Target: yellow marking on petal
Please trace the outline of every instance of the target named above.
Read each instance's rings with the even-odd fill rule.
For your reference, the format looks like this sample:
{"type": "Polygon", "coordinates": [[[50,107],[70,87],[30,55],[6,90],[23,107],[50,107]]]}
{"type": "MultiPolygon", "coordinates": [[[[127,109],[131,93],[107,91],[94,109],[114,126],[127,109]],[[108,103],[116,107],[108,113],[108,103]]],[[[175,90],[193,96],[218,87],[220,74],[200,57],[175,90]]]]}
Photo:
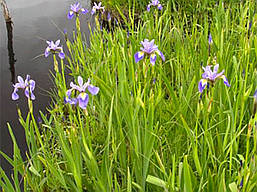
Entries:
{"type": "Polygon", "coordinates": [[[220,77],[225,81],[226,81],[226,77],[223,75],[220,77]]]}
{"type": "Polygon", "coordinates": [[[86,97],[87,94],[83,92],[82,94],[81,92],[81,97],[83,101],[84,99],[85,101],[86,97]]]}
{"type": "Polygon", "coordinates": [[[155,59],[156,58],[156,54],[154,53],[153,53],[150,55],[151,59],[155,59]]]}
{"type": "Polygon", "coordinates": [[[70,11],[70,15],[74,14],[73,13],[73,11],[70,11]]]}
{"type": "Polygon", "coordinates": [[[202,79],[202,85],[207,84],[208,81],[206,79],[202,79]]]}
{"type": "Polygon", "coordinates": [[[139,51],[138,56],[139,58],[143,56],[144,54],[144,52],[143,51],[139,51]]]}

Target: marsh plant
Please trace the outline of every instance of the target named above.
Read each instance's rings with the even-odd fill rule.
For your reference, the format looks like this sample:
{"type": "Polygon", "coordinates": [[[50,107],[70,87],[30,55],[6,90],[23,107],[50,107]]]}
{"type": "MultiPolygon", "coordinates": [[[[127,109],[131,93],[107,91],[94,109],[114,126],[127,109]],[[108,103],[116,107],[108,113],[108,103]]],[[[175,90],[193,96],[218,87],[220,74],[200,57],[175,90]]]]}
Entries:
{"type": "MultiPolygon", "coordinates": [[[[206,0],[188,12],[182,5],[190,4],[171,1],[165,5],[162,1],[150,1],[150,12],[144,7],[143,12],[136,13],[135,1],[129,1],[128,15],[124,15],[121,9],[117,8],[124,25],[118,24],[111,32],[97,27],[92,31],[90,38],[90,46],[86,47],[83,33],[80,28],[84,17],[76,17],[76,30],[72,39],[65,35],[67,50],[64,54],[58,42],[49,42],[46,55],[53,53],[54,73],[56,87],[48,115],[41,113],[41,123],[35,121],[32,109],[24,119],[20,110],[18,110],[20,122],[24,128],[28,148],[26,159],[22,158],[10,125],[8,126],[13,141],[14,151],[13,158],[1,153],[13,167],[12,182],[0,168],[0,185],[4,191],[12,192],[27,191],[94,191],[99,192],[142,191],[186,191],[253,192],[257,191],[257,150],[257,117],[256,113],[257,103],[257,72],[256,68],[257,38],[254,34],[256,30],[255,1],[218,2],[212,3],[206,0]],[[251,34],[247,26],[251,20],[251,34]],[[139,20],[134,20],[137,14],[141,15],[139,20]],[[160,3],[163,11],[158,10],[160,3]]],[[[24,89],[31,109],[35,85],[28,76],[25,81],[18,76],[18,83],[14,85],[13,99],[17,98],[17,89],[24,89]]],[[[68,13],[70,18],[84,12],[82,2],[72,6],[68,13]]],[[[96,4],[88,14],[104,11],[104,3],[96,4]]]]}

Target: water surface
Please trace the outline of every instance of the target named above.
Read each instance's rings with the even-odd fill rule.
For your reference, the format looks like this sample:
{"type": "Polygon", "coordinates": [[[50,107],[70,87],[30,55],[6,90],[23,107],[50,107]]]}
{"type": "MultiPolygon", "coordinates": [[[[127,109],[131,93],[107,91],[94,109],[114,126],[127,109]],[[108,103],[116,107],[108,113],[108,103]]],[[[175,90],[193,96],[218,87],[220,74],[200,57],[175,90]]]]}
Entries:
{"type": "MultiPolygon", "coordinates": [[[[17,75],[24,77],[28,74],[36,81],[36,89],[35,91],[36,99],[33,104],[36,118],[39,110],[46,112],[45,108],[49,105],[50,99],[47,93],[53,86],[49,71],[53,69],[51,58],[52,57],[46,58],[42,55],[47,45],[44,40],[54,40],[61,39],[61,43],[64,43],[64,39],[61,31],[66,28],[70,34],[76,26],[74,20],[68,20],[66,16],[70,5],[76,1],[66,0],[11,0],[13,1],[6,1],[13,21],[13,48],[15,63],[14,62],[15,74],[15,80],[17,79],[17,75]]],[[[9,155],[12,155],[12,144],[7,127],[7,122],[9,122],[13,130],[20,148],[23,149],[23,154],[26,147],[23,128],[21,126],[18,121],[17,111],[17,107],[21,108],[24,118],[27,113],[27,101],[22,90],[19,91],[20,99],[17,101],[11,101],[11,94],[13,90],[12,84],[12,77],[9,60],[7,47],[8,45],[7,30],[4,18],[1,9],[0,20],[0,105],[0,149],[9,155]]],[[[81,17],[82,29],[88,37],[88,28],[85,26],[89,17],[85,17],[81,17]]],[[[10,174],[11,167],[1,158],[0,159],[1,166],[10,174]]],[[[89,10],[90,5],[89,1],[81,1],[83,6],[89,10]]]]}

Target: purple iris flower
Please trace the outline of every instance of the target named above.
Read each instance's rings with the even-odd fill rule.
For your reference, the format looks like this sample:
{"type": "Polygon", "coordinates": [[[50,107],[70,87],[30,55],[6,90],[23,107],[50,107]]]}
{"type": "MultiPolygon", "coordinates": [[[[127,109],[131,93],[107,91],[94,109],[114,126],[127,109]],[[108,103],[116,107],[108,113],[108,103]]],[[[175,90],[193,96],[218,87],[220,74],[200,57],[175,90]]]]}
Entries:
{"type": "Polygon", "coordinates": [[[153,65],[155,65],[156,59],[157,58],[156,53],[160,56],[163,61],[165,61],[165,58],[163,54],[158,48],[158,46],[154,44],[154,40],[153,40],[149,42],[149,40],[147,39],[143,40],[145,41],[141,41],[141,45],[144,47],[139,48],[142,50],[138,52],[134,55],[135,61],[136,63],[143,59],[145,54],[150,56],[150,63],[153,65]]]}
{"type": "Polygon", "coordinates": [[[78,103],[80,108],[85,109],[86,109],[89,100],[89,96],[86,92],[86,90],[93,95],[97,95],[99,91],[99,88],[94,86],[90,84],[90,79],[88,79],[88,81],[84,83],[83,84],[83,80],[81,76],[78,76],[78,85],[77,85],[72,82],[70,84],[71,89],[67,90],[66,94],[65,103],[70,103],[71,105],[75,105],[78,103]],[[79,93],[77,97],[75,98],[71,98],[71,95],[73,90],[77,91],[79,93]]]}
{"type": "Polygon", "coordinates": [[[102,9],[102,14],[105,10],[105,8],[101,6],[102,2],[98,2],[100,3],[98,5],[95,1],[94,4],[94,5],[91,11],[91,15],[94,15],[98,9],[100,12],[102,9]]]}
{"type": "Polygon", "coordinates": [[[57,40],[54,44],[54,41],[46,41],[48,45],[48,46],[45,50],[45,57],[48,57],[50,53],[56,54],[57,52],[58,54],[58,56],[62,59],[66,58],[65,57],[65,55],[63,51],[63,48],[59,46],[60,42],[60,40],[57,40]]]}
{"type": "Polygon", "coordinates": [[[25,96],[30,99],[33,100],[35,100],[35,94],[34,96],[33,92],[35,88],[35,81],[31,79],[30,80],[30,75],[27,75],[25,81],[24,80],[21,76],[16,77],[18,78],[18,84],[17,82],[14,86],[13,84],[14,90],[12,94],[12,100],[16,100],[19,99],[19,95],[17,93],[18,89],[24,89],[25,91],[25,96]]]}
{"type": "Polygon", "coordinates": [[[147,9],[148,13],[150,11],[150,7],[152,6],[156,6],[155,7],[157,6],[158,9],[161,10],[162,10],[163,7],[162,6],[159,1],[160,0],[153,0],[148,4],[147,9]]]}
{"type": "Polygon", "coordinates": [[[74,4],[70,6],[70,10],[71,9],[68,14],[67,17],[68,19],[72,19],[74,15],[78,16],[80,12],[83,14],[84,14],[88,13],[88,10],[81,7],[83,6],[79,5],[81,4],[77,2],[77,3],[74,4]]]}
{"type": "Polygon", "coordinates": [[[210,32],[208,39],[208,41],[209,45],[213,43],[213,40],[210,32]]]}
{"type": "Polygon", "coordinates": [[[229,87],[230,87],[230,85],[227,79],[224,74],[224,69],[222,72],[218,73],[219,64],[216,64],[213,69],[213,71],[212,72],[211,67],[212,66],[208,65],[205,67],[203,67],[204,73],[202,74],[202,78],[199,83],[198,85],[198,89],[201,94],[206,87],[206,85],[210,85],[208,84],[214,85],[215,81],[219,79],[223,79],[224,84],[229,87]]]}

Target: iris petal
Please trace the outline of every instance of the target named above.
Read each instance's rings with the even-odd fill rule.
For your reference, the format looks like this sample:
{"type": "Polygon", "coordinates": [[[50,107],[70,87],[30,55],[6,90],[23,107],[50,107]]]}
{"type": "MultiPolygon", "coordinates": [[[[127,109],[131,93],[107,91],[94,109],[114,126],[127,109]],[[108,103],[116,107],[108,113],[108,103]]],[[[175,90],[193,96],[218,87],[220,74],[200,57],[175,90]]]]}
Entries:
{"type": "Polygon", "coordinates": [[[68,15],[67,16],[68,19],[72,19],[74,15],[74,12],[73,11],[69,11],[68,15]]]}
{"type": "Polygon", "coordinates": [[[66,91],[66,96],[69,97],[70,97],[72,92],[73,88],[66,91]]]}
{"type": "Polygon", "coordinates": [[[29,89],[27,86],[25,89],[25,93],[24,91],[26,97],[29,98],[30,98],[29,89]]]}
{"type": "Polygon", "coordinates": [[[12,94],[12,100],[16,100],[19,99],[19,95],[16,93],[18,90],[19,89],[14,89],[13,93],[12,94]]]}
{"type": "Polygon", "coordinates": [[[45,50],[45,54],[44,52],[45,57],[48,57],[50,53],[50,50],[48,46],[45,50]]]}
{"type": "Polygon", "coordinates": [[[65,58],[65,54],[63,52],[59,52],[58,56],[60,57],[58,58],[64,59],[65,58]]]}
{"type": "Polygon", "coordinates": [[[31,100],[35,100],[35,96],[33,92],[31,90],[30,95],[31,100]]]}
{"type": "Polygon", "coordinates": [[[152,4],[148,4],[147,6],[147,10],[149,13],[151,5],[152,4]]]}
{"type": "Polygon", "coordinates": [[[156,54],[155,55],[154,53],[150,55],[150,63],[154,66],[156,61],[156,57],[157,59],[156,54]]]}
{"type": "Polygon", "coordinates": [[[163,8],[161,4],[157,4],[159,5],[157,6],[159,10],[163,10],[161,9],[163,8]]]}
{"type": "Polygon", "coordinates": [[[202,93],[205,88],[207,84],[207,80],[206,79],[202,79],[199,81],[198,88],[199,92],[202,93]]]}
{"type": "Polygon", "coordinates": [[[144,58],[144,52],[142,51],[137,52],[134,56],[136,64],[137,63],[144,58]]]}
{"type": "Polygon", "coordinates": [[[92,85],[89,85],[87,88],[89,92],[93,95],[97,95],[99,91],[99,88],[92,85]]]}
{"type": "Polygon", "coordinates": [[[24,81],[22,77],[20,76],[17,77],[19,83],[24,84],[24,81]]]}
{"type": "Polygon", "coordinates": [[[165,58],[163,54],[160,50],[158,50],[156,51],[159,56],[160,56],[163,61],[165,61],[165,58]]]}
{"type": "Polygon", "coordinates": [[[29,82],[31,91],[33,91],[35,88],[35,81],[34,80],[30,80],[29,82]]]}
{"type": "Polygon", "coordinates": [[[94,15],[96,13],[96,9],[94,7],[91,11],[91,15],[94,15]]]}
{"type": "Polygon", "coordinates": [[[219,68],[219,64],[216,64],[214,67],[214,68],[213,72],[216,73],[217,73],[219,68]]]}
{"type": "Polygon", "coordinates": [[[83,78],[80,76],[78,76],[78,83],[81,88],[83,85],[83,78]]]}
{"type": "Polygon", "coordinates": [[[89,98],[88,94],[87,94],[83,92],[84,93],[80,93],[78,97],[79,107],[83,109],[86,109],[89,99],[89,98]]]}
{"type": "Polygon", "coordinates": [[[81,13],[83,14],[87,14],[88,12],[88,10],[83,8],[81,8],[81,13]]]}
{"type": "Polygon", "coordinates": [[[228,81],[226,77],[224,76],[226,75],[222,75],[221,77],[223,80],[224,84],[228,87],[230,87],[231,86],[228,81]]]}
{"type": "Polygon", "coordinates": [[[60,43],[60,40],[57,40],[55,43],[55,45],[57,48],[60,43]]]}

